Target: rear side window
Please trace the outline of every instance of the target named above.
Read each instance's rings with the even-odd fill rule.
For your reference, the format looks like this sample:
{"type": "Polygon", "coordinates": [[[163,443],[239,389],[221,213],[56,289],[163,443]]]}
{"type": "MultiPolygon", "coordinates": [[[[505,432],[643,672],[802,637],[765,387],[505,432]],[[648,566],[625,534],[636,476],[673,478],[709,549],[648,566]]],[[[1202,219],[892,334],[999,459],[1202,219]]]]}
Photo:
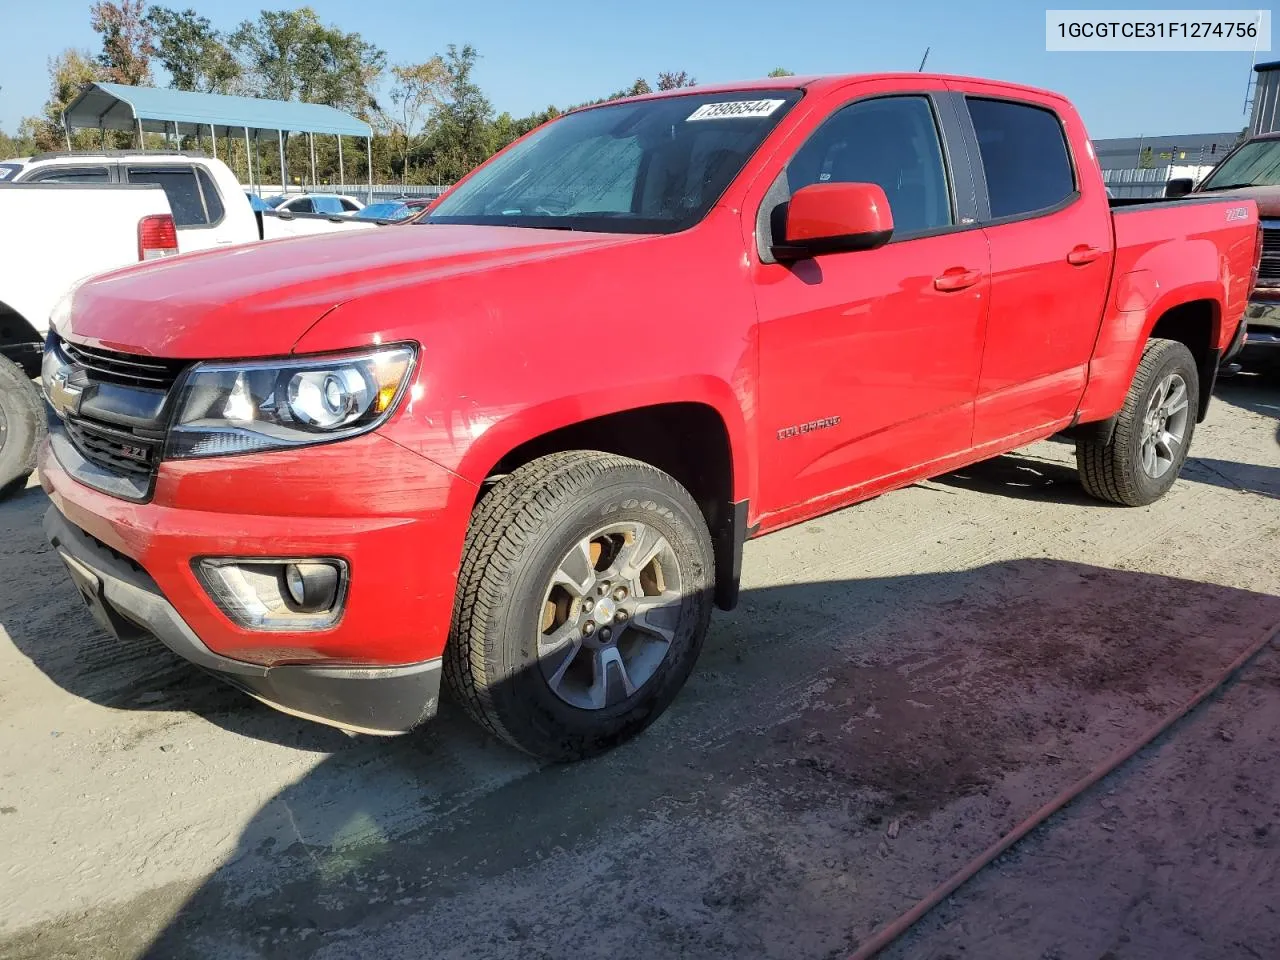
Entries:
{"type": "Polygon", "coordinates": [[[110,181],[109,171],[104,167],[54,167],[41,171],[37,171],[27,178],[25,182],[76,183],[106,183],[110,181]]]}
{"type": "Polygon", "coordinates": [[[338,199],[333,197],[313,197],[314,211],[321,214],[341,214],[343,210],[342,206],[338,199]]]}
{"type": "Polygon", "coordinates": [[[224,207],[220,196],[214,183],[208,172],[202,167],[197,167],[197,173],[204,200],[209,222],[214,224],[222,220],[224,213],[224,207]]]}
{"type": "Polygon", "coordinates": [[[162,187],[167,197],[176,226],[204,226],[210,222],[202,198],[194,169],[190,167],[144,168],[132,167],[128,169],[128,182],[135,184],[156,184],[162,187]]]}
{"type": "Polygon", "coordinates": [[[990,214],[993,219],[1025,215],[1052,208],[1069,198],[1076,190],[1072,166],[1060,120],[1051,110],[1020,103],[977,98],[965,98],[976,133],[990,201],[990,214]]]}
{"type": "Polygon", "coordinates": [[[354,202],[344,198],[340,200],[343,211],[352,212],[361,209],[354,202]]]}

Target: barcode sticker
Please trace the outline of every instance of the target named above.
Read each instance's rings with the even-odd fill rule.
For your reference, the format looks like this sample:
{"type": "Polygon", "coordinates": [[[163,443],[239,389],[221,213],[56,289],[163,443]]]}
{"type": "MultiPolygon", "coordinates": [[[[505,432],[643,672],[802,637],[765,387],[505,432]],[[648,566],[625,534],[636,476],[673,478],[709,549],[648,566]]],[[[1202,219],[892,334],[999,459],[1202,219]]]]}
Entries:
{"type": "Polygon", "coordinates": [[[686,120],[693,121],[766,117],[770,115],[786,101],[779,99],[762,99],[764,100],[730,101],[704,104],[695,110],[686,120]]]}

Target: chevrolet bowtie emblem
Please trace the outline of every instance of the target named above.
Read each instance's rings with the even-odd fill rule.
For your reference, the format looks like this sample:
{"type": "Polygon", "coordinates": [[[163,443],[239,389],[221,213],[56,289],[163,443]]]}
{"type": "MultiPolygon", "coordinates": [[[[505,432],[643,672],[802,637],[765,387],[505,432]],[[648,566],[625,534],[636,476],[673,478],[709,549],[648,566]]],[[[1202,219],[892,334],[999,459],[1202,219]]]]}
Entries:
{"type": "Polygon", "coordinates": [[[58,414],[64,418],[78,414],[82,395],[82,388],[77,384],[71,382],[72,368],[64,367],[52,372],[45,384],[45,390],[48,401],[58,414]]]}

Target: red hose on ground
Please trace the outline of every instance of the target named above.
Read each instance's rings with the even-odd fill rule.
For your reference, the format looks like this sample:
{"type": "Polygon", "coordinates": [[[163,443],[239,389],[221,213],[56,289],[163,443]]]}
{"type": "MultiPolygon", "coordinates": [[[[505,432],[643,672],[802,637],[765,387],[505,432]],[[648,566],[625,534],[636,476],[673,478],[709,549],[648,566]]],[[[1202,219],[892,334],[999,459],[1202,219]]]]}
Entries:
{"type": "Polygon", "coordinates": [[[878,931],[850,956],[848,960],[868,960],[886,948],[955,891],[998,857],[1068,804],[1117,769],[1187,715],[1225,684],[1280,632],[1280,622],[1269,627],[1260,638],[1252,643],[1215,679],[1211,681],[1186,701],[1172,714],[1153,727],[1133,744],[1121,748],[1079,780],[1067,788],[973,859],[909,910],[878,931]]]}

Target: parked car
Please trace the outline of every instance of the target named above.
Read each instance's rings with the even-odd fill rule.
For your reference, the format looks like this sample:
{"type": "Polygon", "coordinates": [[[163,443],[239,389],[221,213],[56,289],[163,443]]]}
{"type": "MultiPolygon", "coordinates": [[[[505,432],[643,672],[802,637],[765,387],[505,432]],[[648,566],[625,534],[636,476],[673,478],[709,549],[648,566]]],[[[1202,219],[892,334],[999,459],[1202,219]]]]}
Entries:
{"type": "Polygon", "coordinates": [[[409,212],[402,222],[409,223],[421,221],[439,201],[441,197],[416,198],[406,201],[406,205],[410,208],[409,212]]]}
{"type": "Polygon", "coordinates": [[[250,207],[256,212],[261,212],[273,209],[262,197],[255,193],[245,191],[245,195],[250,203],[250,207]]]}
{"type": "Polygon", "coordinates": [[[1210,195],[1227,198],[1245,198],[1256,202],[1261,216],[1263,247],[1259,268],[1254,278],[1244,323],[1224,360],[1262,369],[1280,370],[1280,135],[1279,131],[1249,138],[1230,151],[1198,185],[1190,178],[1174,178],[1166,184],[1165,196],[1171,198],[1210,195]]]}
{"type": "Polygon", "coordinates": [[[52,153],[6,161],[0,188],[0,367],[0,495],[20,488],[34,468],[35,445],[43,430],[43,409],[28,377],[37,375],[50,312],[69,287],[86,276],[156,257],[323,231],[366,229],[374,225],[352,221],[336,222],[324,216],[288,215],[255,211],[227,164],[198,153],[114,151],[101,153],[52,153]]]}
{"type": "Polygon", "coordinates": [[[442,676],[481,726],[529,753],[558,760],[591,755],[638,733],[666,709],[694,667],[713,607],[736,604],[744,541],[1060,432],[1074,440],[1083,488],[1103,501],[1151,504],[1173,485],[1208,404],[1219,358],[1236,333],[1259,252],[1256,205],[1236,198],[1110,207],[1080,116],[1062,96],[1012,84],[915,74],[767,80],[660,94],[571,111],[511,146],[454,186],[420,225],[253,248],[116,271],[83,285],[56,310],[43,383],[57,416],[40,456],[48,536],[102,625],[126,639],[150,632],[183,656],[279,709],[355,731],[403,733],[435,714],[442,676]]]}
{"type": "Polygon", "coordinates": [[[398,221],[410,217],[415,210],[404,201],[397,200],[370,204],[354,214],[357,219],[368,219],[398,221]]]}
{"type": "Polygon", "coordinates": [[[267,198],[265,202],[268,206],[280,213],[311,213],[331,215],[351,215],[361,210],[365,205],[359,200],[351,196],[326,194],[302,194],[290,196],[279,195],[267,198]]]}

